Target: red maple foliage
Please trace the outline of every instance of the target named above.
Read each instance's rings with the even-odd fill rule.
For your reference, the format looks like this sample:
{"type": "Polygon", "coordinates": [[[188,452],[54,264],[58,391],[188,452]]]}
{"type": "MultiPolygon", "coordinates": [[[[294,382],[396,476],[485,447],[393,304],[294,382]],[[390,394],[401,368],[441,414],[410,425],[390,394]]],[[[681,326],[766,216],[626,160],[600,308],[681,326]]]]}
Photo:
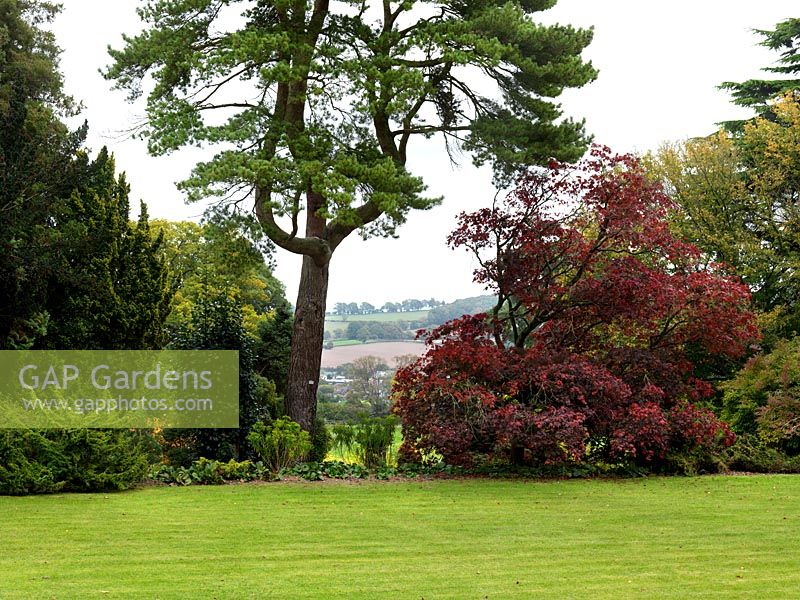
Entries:
{"type": "Polygon", "coordinates": [[[749,291],[738,279],[725,275],[718,265],[708,264],[697,248],[673,236],[667,216],[676,207],[658,184],[648,179],[634,156],[612,154],[608,148],[594,146],[589,157],[576,165],[553,163],[547,169],[530,171],[502,203],[459,217],[458,227],[449,238],[450,247],[468,249],[479,261],[473,278],[497,295],[497,304],[491,312],[452,321],[427,334],[428,352],[416,362],[398,372],[394,389],[394,411],[402,418],[405,438],[402,453],[405,460],[418,460],[422,451],[437,450],[451,464],[470,464],[477,455],[535,464],[560,464],[590,457],[651,465],[663,461],[671,450],[693,451],[732,443],[731,431],[710,412],[692,404],[712,395],[712,386],[696,377],[687,350],[689,346],[714,354],[738,357],[759,337],[754,315],[749,309],[749,291]]]}

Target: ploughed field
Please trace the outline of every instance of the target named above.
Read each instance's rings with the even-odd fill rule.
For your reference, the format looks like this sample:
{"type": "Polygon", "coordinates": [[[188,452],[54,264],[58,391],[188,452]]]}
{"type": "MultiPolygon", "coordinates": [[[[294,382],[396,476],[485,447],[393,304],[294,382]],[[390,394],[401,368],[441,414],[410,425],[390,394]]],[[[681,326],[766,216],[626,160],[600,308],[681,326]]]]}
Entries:
{"type": "Polygon", "coordinates": [[[420,357],[425,351],[426,347],[422,342],[402,341],[393,341],[339,346],[329,349],[324,349],[322,355],[322,368],[330,368],[353,362],[355,359],[365,356],[376,356],[384,360],[391,367],[395,367],[395,357],[412,354],[420,357]]]}
{"type": "Polygon", "coordinates": [[[180,488],[154,487],[123,493],[0,498],[0,528],[5,551],[0,556],[0,597],[5,598],[472,598],[796,598],[800,580],[800,476],[717,476],[713,477],[616,480],[533,481],[484,479],[343,483],[274,483],[180,488]]]}

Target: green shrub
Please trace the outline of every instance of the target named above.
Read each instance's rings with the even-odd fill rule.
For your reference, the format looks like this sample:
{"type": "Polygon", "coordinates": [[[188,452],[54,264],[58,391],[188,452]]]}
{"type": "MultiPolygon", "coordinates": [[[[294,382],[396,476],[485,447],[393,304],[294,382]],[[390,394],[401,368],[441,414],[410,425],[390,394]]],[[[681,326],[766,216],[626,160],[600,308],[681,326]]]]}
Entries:
{"type": "Polygon", "coordinates": [[[716,453],[707,451],[703,448],[692,448],[668,452],[668,454],[660,471],[666,474],[694,476],[698,475],[724,472],[727,468],[727,462],[724,457],[716,453]]]}
{"type": "Polygon", "coordinates": [[[205,458],[201,458],[194,463],[190,469],[192,478],[198,483],[208,485],[218,485],[223,483],[223,478],[221,472],[221,462],[205,458]]]}
{"type": "Polygon", "coordinates": [[[154,468],[150,474],[150,478],[156,481],[168,484],[191,485],[196,482],[193,478],[189,467],[166,465],[159,465],[154,468]]]}
{"type": "Polygon", "coordinates": [[[75,429],[38,431],[32,430],[10,430],[0,433],[0,494],[26,494],[62,491],[83,492],[124,490],[144,479],[153,456],[153,441],[150,433],[123,430],[75,429]]]}
{"type": "Polygon", "coordinates": [[[308,457],[310,461],[321,462],[325,460],[331,443],[331,435],[323,419],[317,417],[311,437],[311,441],[312,447],[308,457]]]}
{"type": "Polygon", "coordinates": [[[254,425],[246,438],[271,472],[275,473],[302,460],[312,450],[312,444],[308,432],[302,430],[299,424],[284,416],[269,425],[259,422],[254,425]]]}
{"type": "Polygon", "coordinates": [[[800,417],[800,336],[792,340],[779,343],[771,353],[758,356],[750,360],[734,379],[724,384],[724,392],[722,417],[731,424],[732,429],[738,434],[755,434],[761,436],[766,443],[781,449],[790,454],[800,454],[800,432],[796,425],[800,417]]]}
{"type": "Polygon", "coordinates": [[[382,466],[376,470],[375,474],[375,478],[379,480],[387,480],[393,477],[395,477],[399,475],[397,468],[389,466],[382,466]]]}
{"type": "Polygon", "coordinates": [[[171,465],[189,466],[201,457],[224,461],[235,459],[256,458],[252,454],[246,438],[252,425],[259,421],[275,416],[279,400],[274,383],[263,378],[256,372],[257,358],[254,348],[255,342],[245,329],[241,305],[224,294],[213,297],[200,299],[193,306],[189,320],[179,324],[172,333],[171,348],[186,350],[220,349],[237,350],[239,355],[239,429],[202,428],[198,429],[168,429],[163,432],[165,454],[171,465]]]}
{"type": "Polygon", "coordinates": [[[7,430],[0,432],[0,493],[14,495],[57,492],[63,488],[66,482],[58,479],[58,474],[63,468],[63,461],[57,445],[38,431],[21,431],[7,430]]]}
{"type": "Polygon", "coordinates": [[[398,421],[395,416],[383,417],[369,417],[362,414],[357,424],[337,424],[332,427],[332,447],[340,456],[348,458],[353,457],[361,464],[370,469],[384,466],[394,461],[394,444],[398,421]]]}
{"type": "MultiPolygon", "coordinates": [[[[353,472],[353,465],[340,461],[325,461],[321,466],[321,468],[327,477],[338,479],[345,479],[352,476],[353,472]]],[[[361,466],[355,465],[359,467],[361,466]]]]}
{"type": "Polygon", "coordinates": [[[358,464],[351,464],[338,461],[325,461],[321,466],[323,474],[327,477],[331,478],[344,479],[353,478],[362,479],[369,476],[369,471],[364,467],[358,464]]]}
{"type": "Polygon", "coordinates": [[[305,462],[297,464],[287,469],[283,469],[280,473],[281,476],[286,475],[292,475],[297,476],[309,481],[318,481],[323,479],[323,474],[320,467],[320,463],[313,462],[305,462]]]}
{"type": "Polygon", "coordinates": [[[148,434],[121,430],[105,430],[86,429],[66,431],[61,439],[61,449],[67,461],[67,472],[63,475],[66,481],[65,490],[79,492],[123,490],[145,478],[150,464],[150,439],[148,434]]]}
{"type": "Polygon", "coordinates": [[[763,439],[753,435],[740,435],[732,447],[727,449],[724,458],[729,469],[739,471],[765,473],[800,473],[800,456],[789,456],[780,450],[764,443],[763,439]]]}
{"type": "Polygon", "coordinates": [[[793,389],[781,390],[772,393],[768,399],[766,405],[757,410],[757,417],[758,431],[761,438],[766,444],[780,449],[790,456],[800,456],[800,385],[796,385],[793,389]]]}
{"type": "Polygon", "coordinates": [[[259,462],[255,463],[251,461],[247,460],[239,462],[232,460],[226,463],[221,463],[219,468],[222,478],[227,481],[248,481],[262,478],[265,473],[263,463],[259,462]]]}

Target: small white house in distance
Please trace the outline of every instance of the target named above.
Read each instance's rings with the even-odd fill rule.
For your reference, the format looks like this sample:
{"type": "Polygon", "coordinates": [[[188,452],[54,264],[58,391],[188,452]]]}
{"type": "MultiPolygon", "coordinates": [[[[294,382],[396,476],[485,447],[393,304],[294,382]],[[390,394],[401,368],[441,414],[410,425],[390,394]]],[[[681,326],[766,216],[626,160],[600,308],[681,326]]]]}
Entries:
{"type": "Polygon", "coordinates": [[[345,377],[332,371],[323,370],[321,373],[321,378],[324,382],[333,384],[340,383],[348,383],[353,380],[345,377]]]}

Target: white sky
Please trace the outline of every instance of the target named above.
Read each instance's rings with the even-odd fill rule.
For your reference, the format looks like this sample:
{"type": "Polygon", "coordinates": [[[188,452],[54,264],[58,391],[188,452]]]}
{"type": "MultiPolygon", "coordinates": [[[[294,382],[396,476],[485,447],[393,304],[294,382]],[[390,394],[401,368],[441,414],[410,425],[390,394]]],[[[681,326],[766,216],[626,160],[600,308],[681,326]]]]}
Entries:
{"type": "MultiPolygon", "coordinates": [[[[751,29],[771,29],[777,22],[800,14],[796,0],[684,0],[658,1],[628,0],[560,0],[556,7],[540,15],[543,22],[595,28],[595,39],[584,55],[601,71],[597,81],[583,88],[566,92],[561,99],[567,115],[586,118],[588,132],[616,151],[647,151],[664,142],[712,132],[715,122],[749,115],[729,103],[727,94],[715,88],[721,81],[738,81],[759,76],[759,69],[773,62],[777,55],[755,44],[761,39],[751,29]]],[[[398,239],[374,239],[364,242],[354,234],[341,245],[332,259],[328,306],[341,301],[367,301],[376,305],[408,298],[454,299],[483,293],[471,280],[473,265],[466,253],[449,251],[444,240],[454,226],[456,214],[490,204],[494,193],[489,169],[475,169],[467,157],[459,168],[451,168],[440,140],[420,141],[411,148],[410,170],[424,177],[431,194],[445,196],[443,204],[429,211],[411,214],[398,239]]],[[[121,33],[135,34],[139,27],[135,0],[61,0],[65,8],[53,27],[64,51],[61,64],[68,92],[86,105],[82,117],[90,121],[89,146],[95,151],[105,144],[116,156],[118,169],[128,173],[132,204],[145,199],[152,218],[197,219],[203,208],[185,204],[174,183],[186,177],[195,161],[208,155],[193,148],[167,157],[149,158],[143,141],[127,139],[121,133],[143,114],[142,105],[129,106],[123,92],[113,91],[97,70],[109,63],[106,46],[121,47],[121,33]]],[[[299,277],[300,257],[281,251],[277,257],[277,275],[286,285],[289,299],[295,302],[299,277]]]]}

